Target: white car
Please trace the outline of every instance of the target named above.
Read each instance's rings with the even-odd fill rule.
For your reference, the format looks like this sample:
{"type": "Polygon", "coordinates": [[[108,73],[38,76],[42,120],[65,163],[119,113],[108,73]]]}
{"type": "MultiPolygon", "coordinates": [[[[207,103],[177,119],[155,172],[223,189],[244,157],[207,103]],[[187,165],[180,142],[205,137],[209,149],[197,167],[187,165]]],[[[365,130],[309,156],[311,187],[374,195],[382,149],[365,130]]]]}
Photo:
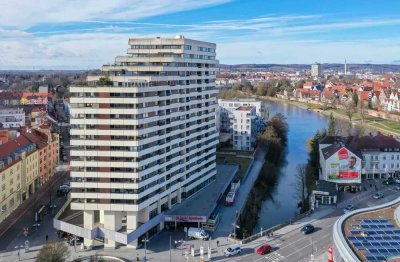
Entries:
{"type": "Polygon", "coordinates": [[[224,252],[224,255],[228,257],[236,255],[241,253],[241,248],[239,244],[234,244],[230,245],[224,252]]]}
{"type": "Polygon", "coordinates": [[[400,184],[400,178],[396,178],[398,179],[395,179],[395,183],[400,184]]]}

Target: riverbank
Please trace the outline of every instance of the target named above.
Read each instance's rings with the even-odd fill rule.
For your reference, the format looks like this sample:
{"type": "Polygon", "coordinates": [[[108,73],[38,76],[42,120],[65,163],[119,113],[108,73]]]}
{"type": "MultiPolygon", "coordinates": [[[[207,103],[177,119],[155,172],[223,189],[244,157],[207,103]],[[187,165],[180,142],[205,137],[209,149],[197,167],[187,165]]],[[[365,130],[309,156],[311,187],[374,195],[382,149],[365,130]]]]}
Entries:
{"type": "MultiPolygon", "coordinates": [[[[351,121],[353,125],[361,125],[368,129],[380,132],[387,135],[392,135],[400,138],[400,124],[393,121],[387,120],[382,118],[376,117],[369,115],[364,115],[364,122],[360,114],[356,113],[351,121]]],[[[268,101],[281,102],[289,104],[308,110],[312,111],[327,117],[332,113],[335,118],[348,122],[350,122],[344,111],[337,109],[329,109],[325,110],[318,105],[299,101],[279,98],[275,97],[259,96],[250,95],[262,100],[268,101]]]]}

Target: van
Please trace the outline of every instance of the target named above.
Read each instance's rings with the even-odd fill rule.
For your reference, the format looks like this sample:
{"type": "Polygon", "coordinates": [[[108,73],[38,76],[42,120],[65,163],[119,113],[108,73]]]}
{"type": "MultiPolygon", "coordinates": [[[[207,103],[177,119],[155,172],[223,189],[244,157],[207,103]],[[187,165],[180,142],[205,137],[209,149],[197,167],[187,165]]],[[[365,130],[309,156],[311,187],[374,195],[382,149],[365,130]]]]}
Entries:
{"type": "Polygon", "coordinates": [[[241,248],[239,244],[234,244],[230,245],[224,252],[224,255],[227,257],[233,256],[241,253],[241,248]]]}
{"type": "Polygon", "coordinates": [[[196,228],[190,227],[187,232],[187,236],[192,239],[196,238],[197,239],[208,240],[209,238],[209,237],[208,233],[204,231],[204,230],[200,228],[196,228]]]}

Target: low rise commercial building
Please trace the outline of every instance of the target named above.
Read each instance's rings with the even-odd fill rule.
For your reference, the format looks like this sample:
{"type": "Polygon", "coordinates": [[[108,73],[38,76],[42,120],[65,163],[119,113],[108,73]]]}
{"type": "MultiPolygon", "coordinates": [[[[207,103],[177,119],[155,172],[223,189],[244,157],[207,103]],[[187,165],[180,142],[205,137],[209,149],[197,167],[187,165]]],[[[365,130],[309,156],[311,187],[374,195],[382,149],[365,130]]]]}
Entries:
{"type": "Polygon", "coordinates": [[[374,136],[350,137],[328,136],[321,141],[319,146],[320,156],[320,166],[321,168],[320,179],[323,180],[337,183],[338,189],[351,190],[361,190],[361,179],[373,179],[398,177],[400,174],[400,142],[391,136],[387,136],[380,134],[374,136]]]}
{"type": "Polygon", "coordinates": [[[0,109],[0,122],[4,128],[17,128],[25,126],[25,113],[23,108],[2,108],[4,109],[0,109]]]}

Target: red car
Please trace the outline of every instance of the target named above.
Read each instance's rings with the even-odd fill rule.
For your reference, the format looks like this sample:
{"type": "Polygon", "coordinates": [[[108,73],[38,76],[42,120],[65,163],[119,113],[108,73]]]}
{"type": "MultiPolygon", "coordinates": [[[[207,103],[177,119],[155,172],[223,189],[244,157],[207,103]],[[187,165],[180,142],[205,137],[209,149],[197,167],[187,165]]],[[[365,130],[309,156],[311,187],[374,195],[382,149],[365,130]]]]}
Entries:
{"type": "Polygon", "coordinates": [[[257,249],[257,253],[261,255],[264,255],[271,252],[272,251],[272,247],[271,246],[267,244],[264,244],[257,249]]]}

